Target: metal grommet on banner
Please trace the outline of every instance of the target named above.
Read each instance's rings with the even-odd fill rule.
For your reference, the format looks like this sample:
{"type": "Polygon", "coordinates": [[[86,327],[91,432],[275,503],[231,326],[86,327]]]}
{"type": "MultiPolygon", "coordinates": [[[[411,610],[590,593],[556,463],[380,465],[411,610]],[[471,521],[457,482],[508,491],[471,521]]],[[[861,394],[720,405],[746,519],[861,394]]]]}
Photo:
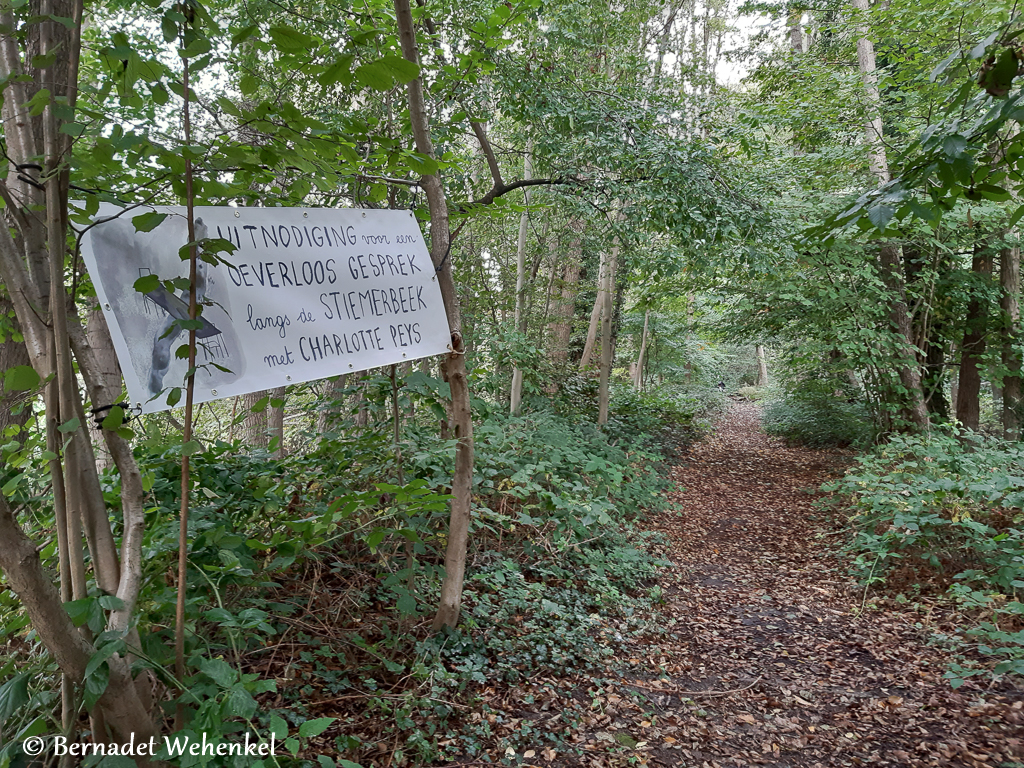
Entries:
{"type": "Polygon", "coordinates": [[[234,216],[235,218],[239,218],[240,216],[240,212],[237,210],[234,211],[234,216]]]}
{"type": "Polygon", "coordinates": [[[211,390],[211,394],[214,396],[217,396],[217,390],[211,390]]]}

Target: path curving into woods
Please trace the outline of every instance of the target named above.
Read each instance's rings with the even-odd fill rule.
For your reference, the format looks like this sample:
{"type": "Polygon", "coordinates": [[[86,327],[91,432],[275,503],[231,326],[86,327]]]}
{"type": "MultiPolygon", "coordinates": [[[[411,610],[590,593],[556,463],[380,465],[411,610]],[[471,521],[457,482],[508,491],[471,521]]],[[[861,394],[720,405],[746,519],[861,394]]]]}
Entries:
{"type": "Polygon", "coordinates": [[[674,470],[673,509],[656,523],[671,541],[669,556],[675,566],[662,580],[672,632],[633,661],[638,674],[629,690],[646,692],[657,716],[628,727],[626,716],[618,719],[646,749],[641,753],[649,765],[666,766],[1017,766],[1024,765],[1024,692],[969,683],[955,692],[942,677],[947,660],[941,651],[926,644],[928,616],[887,602],[858,616],[864,592],[853,584],[837,551],[843,534],[814,509],[812,490],[843,468],[840,454],[789,447],[759,431],[760,409],[753,403],[734,403],[712,436],[695,446],[687,462],[674,470]],[[653,676],[659,664],[668,674],[653,676]]]}

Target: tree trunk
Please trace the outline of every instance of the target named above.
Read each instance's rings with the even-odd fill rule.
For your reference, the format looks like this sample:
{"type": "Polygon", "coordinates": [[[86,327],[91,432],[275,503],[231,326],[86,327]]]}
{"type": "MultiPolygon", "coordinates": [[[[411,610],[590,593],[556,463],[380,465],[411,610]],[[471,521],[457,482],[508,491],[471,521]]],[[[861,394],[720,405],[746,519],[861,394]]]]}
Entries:
{"type": "MultiPolygon", "coordinates": [[[[86,335],[89,345],[95,354],[98,366],[97,376],[101,378],[104,389],[113,392],[123,391],[122,375],[108,327],[102,312],[98,306],[88,313],[86,325],[86,335]]],[[[113,458],[101,442],[97,441],[95,445],[96,463],[99,470],[108,470],[114,467],[113,458]]],[[[104,407],[116,403],[92,403],[93,408],[104,407]]]]}
{"type": "MultiPolygon", "coordinates": [[[[62,672],[79,685],[84,680],[86,667],[96,650],[73,625],[63,605],[62,598],[53,584],[52,577],[44,571],[34,544],[20,528],[6,499],[0,494],[0,539],[4,544],[0,549],[0,566],[11,588],[23,604],[35,631],[53,656],[62,672]]],[[[137,744],[156,734],[156,730],[139,698],[126,660],[117,654],[108,659],[109,679],[106,691],[97,704],[118,743],[125,743],[133,738],[137,744]]]]}
{"type": "Polygon", "coordinates": [[[552,319],[548,326],[551,339],[550,358],[556,363],[563,363],[567,362],[572,335],[573,323],[575,317],[575,300],[579,278],[581,246],[580,224],[576,219],[568,224],[568,230],[573,233],[562,264],[560,277],[557,285],[558,297],[552,309],[552,319]]]}
{"type": "Polygon", "coordinates": [[[599,383],[599,406],[598,425],[603,425],[607,423],[609,415],[609,393],[610,377],[614,359],[612,326],[613,316],[613,295],[615,288],[615,277],[619,248],[617,237],[607,260],[603,298],[601,326],[601,353],[599,383]]]}
{"type": "MultiPolygon", "coordinates": [[[[0,438],[4,444],[12,441],[23,443],[22,429],[32,415],[32,396],[23,392],[6,392],[0,385],[0,438]]],[[[5,293],[0,292],[0,339],[0,373],[19,366],[29,366],[31,362],[24,342],[15,340],[12,335],[17,328],[16,320],[9,316],[13,308],[10,300],[5,293]]]]}
{"type": "Polygon", "coordinates": [[[268,412],[269,404],[261,410],[255,412],[253,409],[259,401],[270,396],[270,391],[260,391],[242,395],[241,399],[244,416],[241,425],[242,443],[249,448],[269,448],[269,421],[268,412]]]}
{"type": "MultiPolygon", "coordinates": [[[[977,295],[980,286],[976,286],[969,303],[965,320],[965,330],[961,350],[961,360],[956,408],[957,418],[966,429],[977,431],[979,427],[981,374],[980,367],[986,347],[987,315],[987,303],[983,296],[977,295]]],[[[972,274],[982,281],[990,278],[993,264],[991,254],[985,243],[977,243],[972,261],[972,274]]]]}
{"type": "Polygon", "coordinates": [[[341,416],[341,399],[347,384],[347,374],[342,374],[334,381],[329,383],[327,390],[323,397],[325,401],[318,412],[317,423],[318,434],[322,435],[330,431],[333,423],[341,416]]]}
{"type": "Polygon", "coordinates": [[[645,358],[648,342],[648,332],[649,326],[650,308],[648,307],[645,312],[645,316],[640,349],[635,366],[633,382],[635,389],[639,391],[642,389],[645,358]]]}
{"type": "MultiPolygon", "coordinates": [[[[452,425],[457,445],[451,491],[452,497],[444,576],[438,610],[433,623],[434,630],[455,626],[460,615],[471,510],[474,450],[472,417],[459,298],[455,288],[449,256],[451,247],[447,200],[440,178],[433,174],[421,177],[421,187],[425,192],[430,213],[431,257],[436,270],[451,334],[450,350],[444,359],[444,377],[450,386],[452,425]]],[[[428,157],[434,158],[427,108],[424,99],[422,81],[418,76],[407,84],[411,126],[417,150],[428,157]]],[[[403,56],[412,63],[419,64],[414,22],[409,0],[393,0],[403,56]]]]}
{"type": "Polygon", "coordinates": [[[758,365],[758,375],[757,386],[763,387],[768,385],[768,374],[765,351],[763,345],[758,344],[756,347],[756,353],[758,365]]]}
{"type": "Polygon", "coordinates": [[[1002,365],[1006,371],[1002,383],[1003,397],[1002,418],[1004,438],[1008,440],[1020,440],[1022,383],[1021,370],[1021,360],[1016,350],[1016,343],[1020,328],[1020,247],[1004,248],[1000,255],[1000,272],[1001,294],[1000,304],[1002,315],[1002,365]]]}
{"type": "MultiPolygon", "coordinates": [[[[514,317],[515,329],[517,333],[525,333],[526,329],[525,295],[526,279],[526,249],[529,219],[528,209],[521,213],[517,247],[517,266],[514,317]]],[[[515,365],[513,372],[510,401],[510,410],[513,415],[518,415],[521,408],[523,373],[520,367],[515,365]]],[[[532,177],[532,138],[527,143],[524,165],[524,180],[532,177]]],[[[529,207],[529,193],[524,189],[524,205],[529,207]]]]}
{"type": "MultiPolygon", "coordinates": [[[[50,101],[37,118],[30,117],[23,108],[29,94],[45,83],[54,99],[66,99],[66,107],[74,108],[77,85],[82,4],[57,1],[40,4],[40,21],[27,26],[24,53],[14,33],[18,26],[11,13],[0,13],[0,79],[4,84],[4,130],[8,161],[13,165],[45,161],[43,184],[12,185],[3,189],[9,221],[0,230],[0,276],[14,307],[31,364],[42,377],[53,376],[46,399],[48,431],[77,418],[79,427],[65,430],[51,462],[55,507],[67,502],[62,514],[55,508],[65,545],[60,564],[70,579],[72,595],[84,593],[84,569],[80,555],[83,524],[92,552],[92,564],[98,587],[122,600],[125,607],[110,611],[106,629],[128,636],[141,583],[141,541],[144,524],[141,479],[131,448],[115,431],[105,430],[103,435],[122,479],[121,559],[117,555],[99,479],[72,354],[93,403],[115,403],[121,386],[112,393],[105,388],[95,353],[90,347],[64,285],[66,242],[69,136],[60,133],[60,122],[50,101]],[[72,31],[50,18],[66,17],[74,21],[72,31]],[[36,55],[44,66],[37,70],[36,55]]],[[[80,682],[94,649],[71,623],[61,603],[62,598],[39,562],[34,543],[21,532],[5,499],[0,499],[0,568],[25,607],[34,628],[68,679],[80,682]]],[[[109,684],[92,715],[102,716],[118,741],[147,738],[156,731],[136,692],[126,658],[116,654],[108,659],[109,684]]]]}
{"type": "Polygon", "coordinates": [[[607,254],[602,250],[599,265],[597,283],[597,293],[591,314],[582,356],[579,365],[581,371],[587,370],[590,366],[597,340],[597,336],[604,304],[603,290],[606,281],[607,261],[607,254]]]}
{"type": "MultiPolygon", "coordinates": [[[[899,246],[891,243],[882,243],[879,253],[879,270],[890,296],[889,319],[900,338],[897,365],[901,383],[906,392],[906,411],[915,428],[924,431],[928,430],[930,424],[921,386],[916,347],[914,343],[912,325],[906,301],[904,280],[899,246]]],[[[875,54],[873,44],[869,37],[870,31],[865,19],[858,20],[860,37],[857,42],[858,61],[869,109],[869,116],[864,128],[870,170],[881,185],[889,181],[889,172],[882,134],[883,130],[880,95],[877,87],[875,54]]],[[[869,12],[869,0],[852,0],[853,7],[865,15],[869,12]]]]}
{"type": "Polygon", "coordinates": [[[270,392],[271,402],[268,407],[268,429],[269,435],[268,448],[272,443],[274,458],[283,459],[286,455],[286,449],[284,439],[284,426],[286,387],[278,387],[270,392]]]}

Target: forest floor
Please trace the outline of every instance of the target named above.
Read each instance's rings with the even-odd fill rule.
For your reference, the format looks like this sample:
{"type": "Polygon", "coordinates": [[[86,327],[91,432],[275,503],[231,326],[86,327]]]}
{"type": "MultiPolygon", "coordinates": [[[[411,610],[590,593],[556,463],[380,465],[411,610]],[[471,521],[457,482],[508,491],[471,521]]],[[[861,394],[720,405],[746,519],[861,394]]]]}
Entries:
{"type": "Polygon", "coordinates": [[[711,767],[740,765],[801,766],[1024,766],[1024,690],[972,680],[956,691],[944,677],[949,653],[927,642],[930,634],[945,621],[936,601],[908,603],[865,591],[853,582],[842,554],[843,521],[814,506],[820,484],[842,471],[849,457],[837,452],[791,448],[760,431],[757,405],[735,402],[713,434],[695,446],[685,463],[673,470],[672,506],[652,524],[670,541],[664,554],[673,564],[659,578],[665,601],[653,622],[661,628],[629,643],[625,665],[631,674],[581,683],[570,701],[554,682],[541,679],[497,695],[504,710],[534,724],[563,719],[571,708],[580,712],[569,740],[575,754],[542,745],[504,757],[524,765],[609,767],[633,765],[711,767]]]}

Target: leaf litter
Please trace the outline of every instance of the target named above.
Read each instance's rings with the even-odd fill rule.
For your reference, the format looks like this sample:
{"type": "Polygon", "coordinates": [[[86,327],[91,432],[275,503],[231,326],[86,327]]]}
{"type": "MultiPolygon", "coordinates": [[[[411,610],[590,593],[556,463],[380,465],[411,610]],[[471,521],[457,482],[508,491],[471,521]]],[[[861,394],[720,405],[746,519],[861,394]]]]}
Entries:
{"type": "Polygon", "coordinates": [[[712,435],[694,447],[686,461],[672,471],[671,507],[651,524],[669,541],[662,555],[672,562],[658,580],[665,601],[648,634],[626,639],[627,654],[601,678],[534,679],[522,686],[485,688],[473,716],[495,721],[494,742],[471,762],[456,761],[449,765],[629,766],[808,766],[1024,766],[1024,692],[1007,683],[968,682],[955,691],[943,677],[950,656],[927,641],[940,618],[888,600],[871,600],[850,577],[841,550],[843,520],[830,518],[814,506],[821,484],[844,469],[850,457],[842,452],[791,447],[759,431],[760,408],[754,403],[735,402],[712,435]],[[507,746],[525,722],[534,727],[571,724],[563,743],[535,744],[524,750],[507,746]],[[494,718],[498,710],[515,716],[494,718]]]}

